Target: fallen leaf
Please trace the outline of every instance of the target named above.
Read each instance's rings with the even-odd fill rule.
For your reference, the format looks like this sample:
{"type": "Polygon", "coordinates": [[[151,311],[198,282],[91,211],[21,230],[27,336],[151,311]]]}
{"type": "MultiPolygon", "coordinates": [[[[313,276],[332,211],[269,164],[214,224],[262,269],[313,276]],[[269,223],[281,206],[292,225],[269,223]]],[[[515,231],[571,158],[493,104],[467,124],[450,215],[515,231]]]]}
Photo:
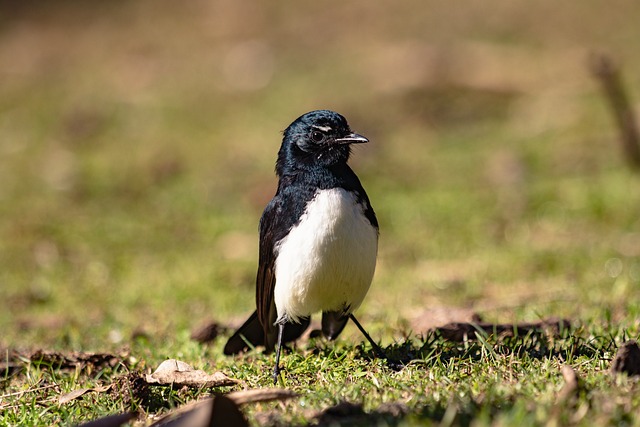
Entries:
{"type": "Polygon", "coordinates": [[[229,399],[230,399],[239,405],[257,402],[264,402],[276,400],[285,400],[297,397],[299,395],[291,390],[276,388],[267,388],[263,389],[257,389],[237,391],[231,392],[225,395],[229,399]]]}
{"type": "Polygon", "coordinates": [[[192,371],[195,369],[185,362],[179,361],[175,359],[167,359],[160,364],[154,373],[155,374],[161,372],[176,372],[174,371],[183,372],[192,371]]]}
{"type": "Polygon", "coordinates": [[[237,381],[230,378],[223,373],[219,371],[209,374],[201,370],[195,370],[189,365],[184,362],[178,361],[174,359],[170,359],[165,361],[159,366],[155,372],[145,377],[147,383],[161,385],[171,385],[177,387],[187,386],[190,387],[214,387],[234,385],[237,381]]]}
{"type": "Polygon", "coordinates": [[[74,390],[68,393],[62,395],[58,397],[58,404],[65,404],[82,396],[90,392],[96,392],[101,393],[107,391],[111,388],[111,384],[92,388],[83,388],[74,390]]]}
{"type": "Polygon", "coordinates": [[[213,407],[211,421],[209,425],[212,427],[248,427],[249,425],[235,402],[224,396],[217,396],[213,401],[213,407]]]}
{"type": "Polygon", "coordinates": [[[149,427],[245,427],[249,425],[244,416],[234,401],[222,395],[214,398],[210,398],[185,405],[161,418],[149,427]]]}
{"type": "Polygon", "coordinates": [[[640,375],[640,348],[635,340],[629,340],[622,345],[618,350],[612,362],[611,369],[611,373],[625,373],[630,376],[640,375]]]}
{"type": "Polygon", "coordinates": [[[79,427],[119,427],[123,425],[132,419],[136,418],[136,415],[132,413],[126,413],[124,414],[115,414],[100,418],[96,420],[85,423],[78,426],[79,427]]]}

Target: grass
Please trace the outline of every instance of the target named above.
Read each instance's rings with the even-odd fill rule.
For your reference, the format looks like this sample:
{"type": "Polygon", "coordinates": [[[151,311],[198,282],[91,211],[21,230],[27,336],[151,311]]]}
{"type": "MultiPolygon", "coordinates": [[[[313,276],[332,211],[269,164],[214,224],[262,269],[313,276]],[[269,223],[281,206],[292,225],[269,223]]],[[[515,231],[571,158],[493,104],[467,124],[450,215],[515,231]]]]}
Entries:
{"type": "MultiPolygon", "coordinates": [[[[543,335],[533,334],[501,340],[486,336],[477,341],[455,344],[432,336],[427,342],[414,338],[389,348],[397,355],[413,355],[413,359],[403,371],[392,374],[382,361],[369,359],[369,350],[345,343],[329,346],[322,342],[313,342],[284,358],[283,365],[286,370],[282,385],[297,391],[302,396],[283,408],[280,404],[260,404],[247,410],[249,417],[274,411],[285,424],[307,423],[314,408],[327,408],[345,400],[362,404],[365,412],[376,415],[342,420],[364,426],[374,421],[380,425],[417,425],[448,420],[456,424],[517,423],[536,425],[547,422],[589,424],[595,419],[604,422],[632,421],[634,401],[638,391],[637,381],[624,377],[615,377],[607,373],[609,362],[616,349],[611,338],[622,331],[599,331],[599,337],[586,336],[585,331],[567,330],[551,342],[543,335]],[[557,397],[564,383],[559,371],[562,364],[573,366],[584,383],[575,398],[563,400],[557,397]],[[409,415],[398,418],[385,413],[380,405],[401,401],[409,415]]],[[[126,371],[123,367],[82,374],[58,375],[52,366],[30,365],[25,372],[22,387],[34,387],[35,392],[15,397],[21,410],[4,410],[4,421],[9,425],[51,424],[64,420],[70,422],[83,420],[88,412],[96,414],[123,411],[131,408],[109,393],[93,396],[64,405],[55,405],[57,395],[71,390],[111,381],[126,371]],[[44,385],[56,385],[44,391],[44,385]]],[[[217,365],[231,376],[243,380],[243,387],[260,387],[269,384],[273,358],[251,353],[239,363],[223,361],[217,365]]],[[[133,406],[140,411],[158,413],[208,393],[204,390],[192,391],[163,389],[154,398],[155,406],[133,406]]],[[[169,346],[160,350],[199,363],[206,369],[221,349],[214,348],[204,351],[183,336],[176,339],[177,351],[169,346]]],[[[135,345],[130,350],[152,360],[157,348],[135,345]]]]}
{"type": "Polygon", "coordinates": [[[380,259],[371,291],[357,316],[388,351],[410,362],[397,374],[375,358],[351,324],[335,344],[310,339],[283,357],[283,385],[301,396],[285,403],[260,403],[242,407],[253,424],[422,425],[549,425],[637,424],[634,415],[640,406],[637,380],[607,372],[618,345],[640,336],[640,260],[638,175],[627,169],[607,107],[585,66],[590,49],[608,50],[621,60],[630,97],[638,99],[638,10],[632,0],[611,8],[598,2],[570,5],[491,2],[482,6],[413,3],[369,5],[358,11],[348,5],[257,5],[249,14],[242,4],[195,3],[184,7],[146,1],[91,8],[70,2],[58,6],[24,5],[0,16],[0,233],[0,347],[6,360],[12,350],[29,353],[39,349],[69,354],[75,351],[125,353],[119,364],[68,369],[35,361],[21,363],[21,373],[0,376],[0,425],[69,425],[132,409],[139,412],[137,426],[188,401],[233,388],[206,390],[157,390],[145,403],[114,392],[91,393],[61,406],[56,397],[73,390],[121,381],[128,373],[148,373],[166,358],[176,358],[206,371],[220,370],[241,381],[234,389],[269,386],[274,356],[253,352],[234,359],[221,355],[225,336],[206,346],[190,339],[190,331],[211,319],[229,325],[252,311],[259,214],[275,189],[273,166],[282,128],[299,115],[314,108],[333,108],[348,117],[353,128],[373,141],[355,151],[351,162],[367,189],[381,223],[380,259]],[[535,321],[552,316],[571,319],[573,325],[556,336],[542,333],[513,337],[483,336],[460,344],[415,328],[415,317],[434,309],[464,308],[496,323],[535,321]],[[563,397],[562,365],[572,366],[582,382],[575,395],[563,397]],[[319,412],[344,401],[362,405],[333,418],[314,418],[319,412]]]}

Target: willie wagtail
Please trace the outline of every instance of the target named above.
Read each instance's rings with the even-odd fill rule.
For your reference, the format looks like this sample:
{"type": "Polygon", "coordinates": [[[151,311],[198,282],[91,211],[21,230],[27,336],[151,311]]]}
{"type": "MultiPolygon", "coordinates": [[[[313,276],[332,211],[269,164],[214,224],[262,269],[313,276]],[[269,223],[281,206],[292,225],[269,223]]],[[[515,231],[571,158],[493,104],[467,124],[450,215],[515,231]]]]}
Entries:
{"type": "Polygon", "coordinates": [[[275,169],[279,180],[276,194],[266,207],[260,220],[259,263],[256,282],[256,301],[257,309],[229,340],[223,352],[228,355],[243,351],[252,346],[264,345],[269,352],[276,348],[276,363],[273,373],[274,383],[278,379],[281,344],[296,340],[309,326],[311,314],[322,310],[322,331],[324,336],[333,341],[341,332],[351,318],[380,356],[385,355],[351,313],[360,306],[370,286],[375,270],[378,241],[378,222],[367,195],[358,178],[348,164],[352,144],[366,143],[369,139],[352,131],[343,115],[327,110],[318,110],[302,115],[285,130],[275,169]]]}

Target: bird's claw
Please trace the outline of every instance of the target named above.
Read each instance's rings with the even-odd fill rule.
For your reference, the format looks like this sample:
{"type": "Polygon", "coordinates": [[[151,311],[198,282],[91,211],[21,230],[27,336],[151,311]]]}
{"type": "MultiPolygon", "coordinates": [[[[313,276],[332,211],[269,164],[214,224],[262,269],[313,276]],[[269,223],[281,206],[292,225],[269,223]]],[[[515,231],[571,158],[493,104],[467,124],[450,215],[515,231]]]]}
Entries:
{"type": "Polygon", "coordinates": [[[404,367],[404,365],[400,360],[388,358],[387,357],[386,362],[388,367],[392,370],[397,372],[401,371],[404,367]]]}
{"type": "Polygon", "coordinates": [[[279,376],[280,376],[280,368],[277,364],[274,368],[272,375],[272,380],[273,378],[274,385],[277,385],[279,376]]]}

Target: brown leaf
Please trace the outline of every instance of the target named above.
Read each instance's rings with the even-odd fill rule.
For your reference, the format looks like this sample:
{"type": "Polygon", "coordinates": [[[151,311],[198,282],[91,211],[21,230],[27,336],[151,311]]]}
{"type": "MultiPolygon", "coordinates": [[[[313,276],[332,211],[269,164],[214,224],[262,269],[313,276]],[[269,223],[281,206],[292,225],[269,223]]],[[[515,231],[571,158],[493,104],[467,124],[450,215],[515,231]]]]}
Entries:
{"type": "Polygon", "coordinates": [[[201,370],[194,370],[190,365],[174,359],[170,359],[163,362],[154,373],[146,376],[146,382],[150,384],[167,385],[171,385],[177,387],[187,386],[192,387],[214,387],[234,385],[237,381],[230,378],[223,373],[219,371],[209,374],[201,370]]]}
{"type": "Polygon", "coordinates": [[[236,403],[224,396],[218,396],[212,399],[211,398],[191,403],[181,407],[177,410],[170,413],[153,423],[150,427],[245,427],[249,425],[236,403]]]}
{"type": "Polygon", "coordinates": [[[273,401],[274,400],[285,400],[297,397],[298,394],[290,390],[275,388],[266,388],[264,389],[260,389],[244,390],[231,392],[225,395],[229,399],[240,405],[248,403],[273,401]]]}
{"type": "Polygon", "coordinates": [[[106,416],[93,421],[88,422],[80,425],[77,427],[119,427],[123,425],[132,419],[136,418],[136,415],[131,413],[126,413],[124,414],[118,414],[106,416]]]}
{"type": "Polygon", "coordinates": [[[635,340],[630,340],[626,342],[619,348],[617,353],[612,362],[611,369],[611,373],[625,373],[630,376],[640,375],[640,348],[635,340]]]}
{"type": "Polygon", "coordinates": [[[212,427],[248,427],[249,425],[241,412],[235,402],[224,396],[217,396],[214,400],[213,404],[212,417],[210,425],[212,427]]]}
{"type": "Polygon", "coordinates": [[[111,388],[111,384],[92,388],[83,388],[74,390],[68,393],[62,395],[58,397],[58,404],[65,404],[82,396],[90,392],[96,392],[101,393],[107,391],[111,388]]]}
{"type": "Polygon", "coordinates": [[[154,373],[154,374],[164,372],[172,372],[176,371],[183,372],[192,371],[195,369],[185,362],[180,361],[175,359],[167,359],[160,364],[154,373]]]}

